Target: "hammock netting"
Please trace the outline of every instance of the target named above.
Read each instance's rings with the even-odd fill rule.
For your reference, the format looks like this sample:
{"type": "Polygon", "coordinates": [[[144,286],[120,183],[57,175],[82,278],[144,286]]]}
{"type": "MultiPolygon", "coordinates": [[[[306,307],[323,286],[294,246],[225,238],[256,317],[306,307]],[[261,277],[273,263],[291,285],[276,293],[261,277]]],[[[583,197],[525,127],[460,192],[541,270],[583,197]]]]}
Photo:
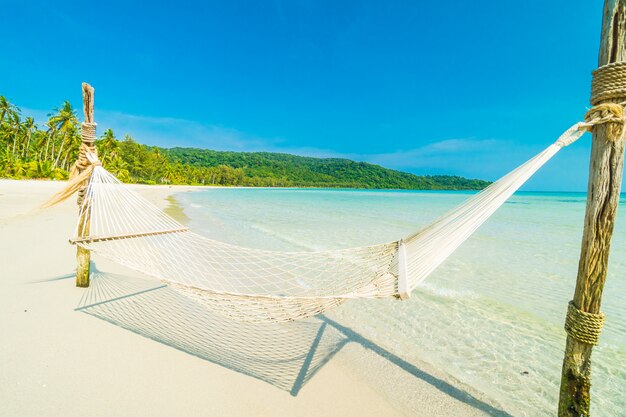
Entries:
{"type": "Polygon", "coordinates": [[[227,316],[244,322],[289,321],[307,318],[321,313],[349,299],[395,297],[404,299],[478,228],[517,190],[542,166],[563,147],[578,139],[586,130],[586,124],[580,123],[571,127],[552,145],[513,171],[438,219],[426,228],[396,241],[369,246],[337,250],[310,252],[281,252],[247,248],[221,242],[194,233],[122,183],[100,165],[94,166],[81,207],[81,215],[73,242],[101,256],[159,279],[181,294],[227,316]]]}

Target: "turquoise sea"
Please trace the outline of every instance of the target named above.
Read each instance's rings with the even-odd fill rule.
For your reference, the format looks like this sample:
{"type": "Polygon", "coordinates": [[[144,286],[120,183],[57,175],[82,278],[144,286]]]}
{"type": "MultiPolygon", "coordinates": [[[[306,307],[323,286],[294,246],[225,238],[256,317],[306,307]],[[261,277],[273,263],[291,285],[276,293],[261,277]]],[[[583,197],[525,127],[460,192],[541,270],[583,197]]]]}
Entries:
{"type": "MultiPolygon", "coordinates": [[[[407,361],[416,360],[425,362],[483,393],[512,415],[546,416],[555,414],[565,334],[563,324],[567,304],[574,292],[585,205],[584,193],[522,193],[515,195],[455,253],[416,290],[409,301],[381,300],[360,300],[346,303],[333,312],[333,318],[407,361]]],[[[189,217],[191,229],[212,238],[240,245],[277,250],[314,250],[358,246],[394,240],[420,228],[470,196],[470,192],[289,189],[209,189],[175,196],[189,217]]],[[[613,240],[609,274],[604,292],[603,307],[608,319],[600,341],[593,354],[592,397],[594,415],[626,417],[626,206],[626,201],[623,197],[613,240]]],[[[368,373],[355,358],[355,372],[374,384],[387,385],[379,370],[368,373]]],[[[402,383],[394,380],[397,386],[388,393],[398,396],[408,408],[419,409],[419,404],[411,404],[410,393],[402,391],[402,383]]]]}

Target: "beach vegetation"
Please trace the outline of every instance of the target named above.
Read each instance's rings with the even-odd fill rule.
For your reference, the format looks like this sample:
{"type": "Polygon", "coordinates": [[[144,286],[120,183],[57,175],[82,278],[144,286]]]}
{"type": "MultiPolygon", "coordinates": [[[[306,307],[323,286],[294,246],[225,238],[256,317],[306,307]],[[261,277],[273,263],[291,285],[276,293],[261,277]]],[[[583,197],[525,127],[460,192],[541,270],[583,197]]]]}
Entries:
{"type": "MultiPolygon", "coordinates": [[[[106,129],[96,142],[100,160],[106,168],[124,182],[151,184],[179,184],[264,187],[320,187],[386,189],[439,189],[446,190],[481,189],[488,185],[487,181],[446,175],[422,176],[389,169],[373,164],[338,158],[317,158],[267,152],[236,152],[191,148],[163,148],[141,144],[127,134],[120,140],[112,129],[106,129]]],[[[77,158],[81,141],[77,112],[67,100],[52,111],[44,122],[39,124],[31,117],[23,117],[21,111],[4,96],[0,96],[0,177],[19,179],[67,179],[72,165],[77,158]]]]}

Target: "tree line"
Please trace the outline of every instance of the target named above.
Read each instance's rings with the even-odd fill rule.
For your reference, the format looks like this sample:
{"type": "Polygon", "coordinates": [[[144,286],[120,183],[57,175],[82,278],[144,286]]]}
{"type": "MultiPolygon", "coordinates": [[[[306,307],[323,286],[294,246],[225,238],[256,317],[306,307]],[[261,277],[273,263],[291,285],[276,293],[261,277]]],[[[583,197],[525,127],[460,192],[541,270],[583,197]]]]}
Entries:
{"type": "MultiPolygon", "coordinates": [[[[106,129],[96,142],[100,159],[106,168],[124,182],[151,184],[221,185],[226,186],[378,188],[389,189],[482,189],[490,182],[454,176],[418,176],[408,173],[387,169],[377,165],[337,158],[315,158],[268,152],[229,152],[190,148],[176,148],[168,149],[140,144],[127,134],[119,141],[112,129],[106,129]]],[[[51,112],[44,124],[39,124],[31,117],[23,117],[21,110],[4,97],[0,95],[0,177],[19,179],[67,179],[72,165],[77,158],[81,141],[77,111],[66,101],[51,112]]]]}

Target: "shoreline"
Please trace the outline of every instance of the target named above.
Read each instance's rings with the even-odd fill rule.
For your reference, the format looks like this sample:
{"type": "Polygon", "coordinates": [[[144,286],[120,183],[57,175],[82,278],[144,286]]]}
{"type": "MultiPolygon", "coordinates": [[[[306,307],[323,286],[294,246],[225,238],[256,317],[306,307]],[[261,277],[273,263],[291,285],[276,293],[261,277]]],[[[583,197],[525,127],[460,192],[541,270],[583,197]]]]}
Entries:
{"type": "MultiPolygon", "coordinates": [[[[423,192],[427,193],[431,192],[460,193],[477,193],[484,189],[479,188],[471,189],[415,189],[391,188],[356,188],[300,186],[280,187],[261,186],[211,185],[163,184],[124,183],[124,185],[131,187],[172,187],[187,191],[194,191],[208,189],[236,189],[269,190],[328,190],[364,192],[370,191],[375,192],[413,192],[418,193],[423,192]]],[[[560,195],[558,194],[586,196],[588,191],[563,190],[518,190],[513,195],[560,195]]],[[[15,179],[0,177],[0,182],[6,181],[7,182],[58,183],[62,184],[67,181],[42,178],[36,179],[15,179]]],[[[621,198],[626,198],[626,190],[620,193],[621,198]]],[[[173,191],[174,194],[182,191],[173,191]]]]}
{"type": "MultiPolygon", "coordinates": [[[[351,351],[365,349],[372,357],[359,366],[375,365],[384,371],[393,366],[396,382],[412,381],[412,389],[423,416],[465,415],[470,416],[493,415],[473,393],[469,394],[459,383],[416,361],[408,368],[399,366],[410,362],[397,358],[400,362],[390,365],[384,348],[354,342],[355,334],[348,345],[319,369],[295,396],[259,380],[187,353],[150,337],[143,337],[118,325],[74,310],[98,288],[80,289],[73,285],[74,248],[66,243],[76,221],[75,199],[44,211],[28,212],[63,187],[63,182],[45,181],[0,180],[0,251],[3,268],[0,284],[0,333],[5,336],[0,348],[0,357],[9,359],[0,362],[0,397],[7,399],[0,404],[0,415],[76,416],[81,415],[179,415],[288,416],[349,415],[380,416],[409,415],[404,405],[395,402],[363,378],[350,363],[352,356],[362,362],[367,355],[351,355],[351,351]]],[[[130,185],[139,193],[175,216],[186,215],[175,194],[201,189],[195,186],[130,185]]],[[[95,272],[132,277],[144,282],[140,275],[94,256],[95,272]]]]}

